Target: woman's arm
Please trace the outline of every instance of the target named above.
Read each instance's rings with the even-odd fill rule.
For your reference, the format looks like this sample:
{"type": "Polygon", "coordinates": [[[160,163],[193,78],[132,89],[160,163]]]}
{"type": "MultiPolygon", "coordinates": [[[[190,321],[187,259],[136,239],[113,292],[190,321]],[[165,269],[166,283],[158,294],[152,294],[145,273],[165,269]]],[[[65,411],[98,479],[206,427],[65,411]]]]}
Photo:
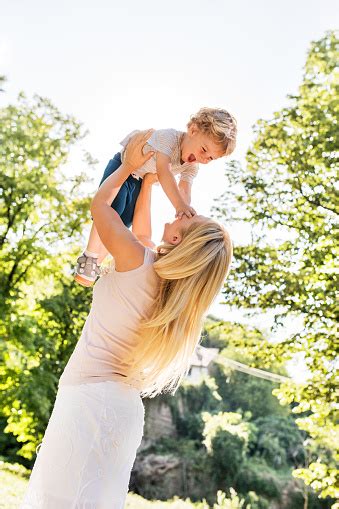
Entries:
{"type": "Polygon", "coordinates": [[[151,196],[153,183],[158,180],[156,174],[147,173],[143,179],[141,189],[136,204],[133,218],[132,231],[137,238],[142,242],[144,246],[153,248],[155,245],[151,239],[152,235],[151,216],[151,196]]]}
{"type": "Polygon", "coordinates": [[[123,223],[120,217],[115,210],[111,208],[111,204],[118,193],[121,186],[128,177],[130,173],[144,164],[154,154],[150,152],[145,155],[142,153],[142,149],[150,135],[152,131],[148,131],[145,133],[137,133],[129,142],[126,149],[124,161],[120,167],[109,177],[102,184],[93,199],[91,206],[91,211],[94,221],[96,227],[102,242],[106,248],[115,260],[115,266],[117,270],[122,272],[132,270],[143,264],[144,256],[144,247],[135,236],[123,223]]]}

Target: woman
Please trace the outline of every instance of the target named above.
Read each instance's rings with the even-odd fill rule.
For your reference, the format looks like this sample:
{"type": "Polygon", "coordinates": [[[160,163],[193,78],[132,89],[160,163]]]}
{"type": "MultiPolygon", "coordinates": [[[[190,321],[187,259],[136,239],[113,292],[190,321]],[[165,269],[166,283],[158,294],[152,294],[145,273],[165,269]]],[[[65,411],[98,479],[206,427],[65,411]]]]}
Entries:
{"type": "Polygon", "coordinates": [[[154,396],[166,390],[174,393],[188,369],[190,358],[199,340],[203,316],[218,293],[228,272],[232,254],[232,246],[228,233],[214,220],[197,215],[189,219],[185,217],[165,225],[162,245],[155,251],[151,250],[150,205],[151,181],[145,177],[137,204],[132,233],[127,229],[110,205],[128,175],[143,164],[152,154],[143,155],[142,150],[150,131],[135,136],[128,145],[124,162],[103,184],[94,197],[91,208],[92,215],[101,240],[116,262],[114,270],[102,276],[94,287],[92,306],[78,343],[60,379],[58,392],[52,414],[32,472],[22,509],[122,509],[127,495],[130,474],[142,436],[144,412],[141,396],[154,396]]]}

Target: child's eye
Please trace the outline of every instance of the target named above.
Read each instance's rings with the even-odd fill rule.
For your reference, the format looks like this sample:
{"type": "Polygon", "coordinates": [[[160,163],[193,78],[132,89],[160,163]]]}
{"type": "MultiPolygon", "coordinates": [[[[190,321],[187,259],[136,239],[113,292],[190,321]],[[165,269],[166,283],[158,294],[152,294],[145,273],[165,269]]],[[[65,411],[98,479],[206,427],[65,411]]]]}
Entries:
{"type": "Polygon", "coordinates": [[[202,148],[205,153],[206,151],[206,150],[203,146],[202,148]]]}

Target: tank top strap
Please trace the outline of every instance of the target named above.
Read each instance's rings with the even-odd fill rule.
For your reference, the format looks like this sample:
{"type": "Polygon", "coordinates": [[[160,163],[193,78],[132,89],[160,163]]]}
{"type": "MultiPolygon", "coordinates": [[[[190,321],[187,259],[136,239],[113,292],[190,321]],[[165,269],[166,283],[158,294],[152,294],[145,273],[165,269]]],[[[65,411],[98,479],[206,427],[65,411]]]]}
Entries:
{"type": "Polygon", "coordinates": [[[153,264],[156,258],[156,253],[152,248],[146,247],[145,246],[144,264],[145,265],[149,265],[153,264]]]}

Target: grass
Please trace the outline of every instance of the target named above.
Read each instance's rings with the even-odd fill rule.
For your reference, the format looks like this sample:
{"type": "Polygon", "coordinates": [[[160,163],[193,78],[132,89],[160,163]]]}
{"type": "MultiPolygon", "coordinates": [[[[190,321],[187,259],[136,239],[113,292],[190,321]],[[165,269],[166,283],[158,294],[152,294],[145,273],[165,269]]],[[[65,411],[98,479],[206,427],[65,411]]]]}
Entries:
{"type": "Polygon", "coordinates": [[[26,488],[28,480],[29,472],[20,465],[14,464],[14,465],[0,461],[0,509],[18,509],[26,488]]]}
{"type": "MultiPolygon", "coordinates": [[[[26,489],[30,472],[19,464],[9,464],[0,460],[0,509],[19,509],[20,504],[26,489]]],[[[129,492],[125,506],[125,509],[209,509],[208,505],[203,503],[197,503],[193,504],[190,500],[185,501],[175,498],[170,501],[150,501],[129,492]]]]}
{"type": "Polygon", "coordinates": [[[185,501],[176,497],[174,499],[166,501],[157,501],[159,500],[151,501],[147,500],[138,495],[132,493],[128,493],[127,501],[124,509],[209,509],[208,503],[200,502],[194,503],[187,499],[185,501]]]}

